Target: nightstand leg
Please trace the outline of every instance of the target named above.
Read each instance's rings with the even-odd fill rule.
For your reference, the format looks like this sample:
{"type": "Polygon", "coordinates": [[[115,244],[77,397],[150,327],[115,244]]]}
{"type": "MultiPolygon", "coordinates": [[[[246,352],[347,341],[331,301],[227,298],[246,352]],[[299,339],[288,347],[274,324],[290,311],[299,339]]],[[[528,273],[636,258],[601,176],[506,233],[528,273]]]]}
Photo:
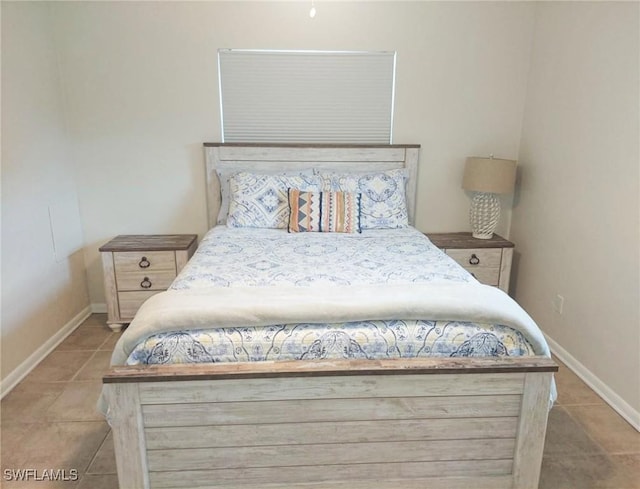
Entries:
{"type": "Polygon", "coordinates": [[[109,323],[108,325],[112,330],[114,332],[121,332],[121,331],[123,327],[123,323],[109,323]]]}

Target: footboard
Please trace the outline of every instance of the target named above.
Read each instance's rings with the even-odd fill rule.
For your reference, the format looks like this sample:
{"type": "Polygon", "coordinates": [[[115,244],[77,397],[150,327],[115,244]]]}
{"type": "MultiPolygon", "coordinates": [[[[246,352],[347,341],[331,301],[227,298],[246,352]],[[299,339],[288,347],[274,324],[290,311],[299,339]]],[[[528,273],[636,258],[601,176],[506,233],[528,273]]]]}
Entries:
{"type": "Polygon", "coordinates": [[[547,357],[495,359],[414,359],[410,360],[289,362],[169,366],[115,367],[103,379],[107,386],[120,487],[124,489],[143,488],[203,488],[246,489],[284,488],[345,489],[502,488],[537,489],[544,442],[552,374],[558,367],[547,357]]]}

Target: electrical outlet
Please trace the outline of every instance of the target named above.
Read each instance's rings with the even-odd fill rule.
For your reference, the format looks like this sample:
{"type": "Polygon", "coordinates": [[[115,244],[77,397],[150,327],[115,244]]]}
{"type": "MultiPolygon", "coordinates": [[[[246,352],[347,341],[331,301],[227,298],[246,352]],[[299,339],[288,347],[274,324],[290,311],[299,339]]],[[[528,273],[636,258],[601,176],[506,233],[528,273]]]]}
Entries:
{"type": "Polygon", "coordinates": [[[562,314],[563,312],[564,301],[564,297],[558,294],[555,298],[552,303],[553,310],[559,314],[562,314]]]}

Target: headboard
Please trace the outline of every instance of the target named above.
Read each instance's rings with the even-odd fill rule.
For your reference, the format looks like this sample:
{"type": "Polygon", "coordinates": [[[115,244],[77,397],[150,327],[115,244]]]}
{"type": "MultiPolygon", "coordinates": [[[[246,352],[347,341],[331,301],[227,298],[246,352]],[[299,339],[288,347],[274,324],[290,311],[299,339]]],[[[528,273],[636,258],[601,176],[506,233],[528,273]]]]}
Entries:
{"type": "Polygon", "coordinates": [[[406,193],[409,224],[414,225],[418,166],[420,145],[314,144],[221,143],[204,143],[206,162],[207,205],[209,229],[215,225],[220,205],[220,183],[215,169],[259,172],[288,171],[314,168],[340,172],[372,172],[406,167],[408,174],[406,193]]]}

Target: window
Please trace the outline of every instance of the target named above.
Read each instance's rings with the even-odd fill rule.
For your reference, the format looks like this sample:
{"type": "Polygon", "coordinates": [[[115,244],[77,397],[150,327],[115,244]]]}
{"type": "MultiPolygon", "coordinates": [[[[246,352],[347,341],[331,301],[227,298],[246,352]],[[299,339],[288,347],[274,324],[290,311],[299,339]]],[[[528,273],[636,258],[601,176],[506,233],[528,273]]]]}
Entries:
{"type": "Polygon", "coordinates": [[[221,49],[218,53],[219,79],[223,142],[350,143],[387,144],[392,142],[393,108],[396,52],[321,51],[285,51],[221,49]]]}

